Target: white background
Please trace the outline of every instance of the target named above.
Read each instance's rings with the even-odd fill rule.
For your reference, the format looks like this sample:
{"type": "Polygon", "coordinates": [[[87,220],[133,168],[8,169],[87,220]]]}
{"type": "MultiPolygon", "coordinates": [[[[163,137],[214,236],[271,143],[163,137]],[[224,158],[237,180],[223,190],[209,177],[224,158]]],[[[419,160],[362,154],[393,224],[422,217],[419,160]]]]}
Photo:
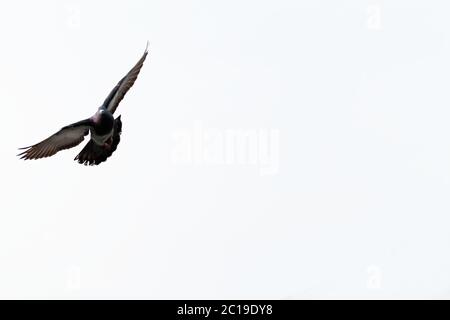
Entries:
{"type": "Polygon", "coordinates": [[[450,25],[448,1],[377,0],[241,1],[54,1],[3,1],[0,5],[0,106],[1,110],[0,225],[0,298],[450,298],[450,25]],[[18,161],[17,148],[38,142],[61,127],[92,115],[112,88],[140,57],[149,39],[150,54],[137,81],[118,108],[123,120],[122,141],[114,155],[99,167],[83,167],[72,160],[83,146],[37,161],[18,161]],[[271,174],[261,174],[259,163],[178,163],[173,157],[177,132],[193,133],[198,123],[208,132],[232,130],[259,130],[279,133],[274,155],[279,164],[271,174]]]}

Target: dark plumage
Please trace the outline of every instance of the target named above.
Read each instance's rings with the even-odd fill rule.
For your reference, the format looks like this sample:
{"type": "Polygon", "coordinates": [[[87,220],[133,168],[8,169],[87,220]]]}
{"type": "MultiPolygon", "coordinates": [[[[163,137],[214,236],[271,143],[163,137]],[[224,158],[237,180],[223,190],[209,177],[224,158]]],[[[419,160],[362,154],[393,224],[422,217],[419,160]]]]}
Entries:
{"type": "Polygon", "coordinates": [[[91,139],[82,150],[75,158],[80,164],[91,165],[97,165],[107,160],[117,148],[120,141],[120,136],[122,129],[121,115],[114,122],[114,134],[112,138],[112,143],[110,149],[103,148],[97,144],[91,139]]]}
{"type": "Polygon", "coordinates": [[[19,149],[24,151],[17,155],[23,160],[39,159],[52,156],[62,150],[71,148],[77,146],[83,141],[85,136],[91,133],[91,139],[82,150],[75,158],[80,164],[91,165],[97,165],[107,160],[117,148],[122,130],[121,116],[114,119],[114,113],[127,92],[132,87],[138,76],[148,53],[148,42],[147,47],[142,57],[137,63],[117,84],[107,97],[102,105],[92,117],[75,123],[65,127],[45,140],[32,146],[19,149]]]}

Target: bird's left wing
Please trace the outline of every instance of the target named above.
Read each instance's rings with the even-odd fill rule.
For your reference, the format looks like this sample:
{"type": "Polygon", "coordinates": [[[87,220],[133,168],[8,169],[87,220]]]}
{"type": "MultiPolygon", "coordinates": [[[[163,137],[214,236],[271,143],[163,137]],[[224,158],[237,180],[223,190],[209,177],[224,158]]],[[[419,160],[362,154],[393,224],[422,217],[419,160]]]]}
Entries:
{"type": "Polygon", "coordinates": [[[133,86],[137,78],[145,60],[148,53],[148,42],[147,46],[143,55],[133,68],[128,72],[126,76],[122,78],[110,93],[103,103],[103,107],[113,114],[129,89],[133,86]]]}
{"type": "Polygon", "coordinates": [[[59,131],[48,138],[39,143],[29,147],[22,148],[19,150],[26,150],[18,155],[21,159],[27,160],[38,159],[52,156],[62,150],[71,148],[76,146],[83,141],[85,136],[89,133],[89,129],[91,125],[90,118],[70,125],[63,128],[59,131]]]}

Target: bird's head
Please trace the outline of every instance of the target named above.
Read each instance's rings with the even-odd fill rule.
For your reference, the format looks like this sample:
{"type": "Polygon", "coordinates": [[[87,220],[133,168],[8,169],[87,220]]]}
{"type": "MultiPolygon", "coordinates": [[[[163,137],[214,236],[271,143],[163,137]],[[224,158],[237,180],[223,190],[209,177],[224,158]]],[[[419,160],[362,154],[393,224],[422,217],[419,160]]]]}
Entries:
{"type": "Polygon", "coordinates": [[[102,117],[106,112],[106,110],[102,108],[99,108],[97,112],[91,117],[91,120],[96,124],[100,124],[102,117]]]}

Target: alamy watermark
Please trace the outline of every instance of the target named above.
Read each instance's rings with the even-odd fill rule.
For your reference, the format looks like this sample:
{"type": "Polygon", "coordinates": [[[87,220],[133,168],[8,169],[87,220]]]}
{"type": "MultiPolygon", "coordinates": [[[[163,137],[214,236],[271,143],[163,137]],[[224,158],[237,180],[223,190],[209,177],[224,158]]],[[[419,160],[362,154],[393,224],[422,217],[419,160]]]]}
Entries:
{"type": "Polygon", "coordinates": [[[80,267],[76,265],[71,265],[73,266],[68,267],[66,271],[66,289],[71,292],[77,291],[80,290],[81,286],[81,269],[80,267]]]}
{"type": "Polygon", "coordinates": [[[382,29],[382,9],[381,4],[377,3],[374,3],[367,6],[367,17],[366,24],[367,22],[367,27],[369,30],[378,31],[382,29]]]}
{"type": "Polygon", "coordinates": [[[79,3],[71,3],[65,5],[66,17],[66,26],[71,30],[76,31],[80,29],[81,27],[81,7],[79,3]]]}
{"type": "Polygon", "coordinates": [[[259,171],[260,175],[274,175],[278,173],[279,169],[279,144],[280,134],[278,129],[266,129],[262,128],[256,129],[231,129],[205,128],[200,121],[195,121],[193,127],[189,129],[183,129],[177,130],[172,133],[173,147],[171,151],[171,160],[173,164],[210,165],[240,165],[257,166],[259,171]]]}
{"type": "Polygon", "coordinates": [[[373,290],[380,289],[382,285],[382,271],[380,266],[374,265],[372,265],[367,268],[367,288],[373,290]]]}

